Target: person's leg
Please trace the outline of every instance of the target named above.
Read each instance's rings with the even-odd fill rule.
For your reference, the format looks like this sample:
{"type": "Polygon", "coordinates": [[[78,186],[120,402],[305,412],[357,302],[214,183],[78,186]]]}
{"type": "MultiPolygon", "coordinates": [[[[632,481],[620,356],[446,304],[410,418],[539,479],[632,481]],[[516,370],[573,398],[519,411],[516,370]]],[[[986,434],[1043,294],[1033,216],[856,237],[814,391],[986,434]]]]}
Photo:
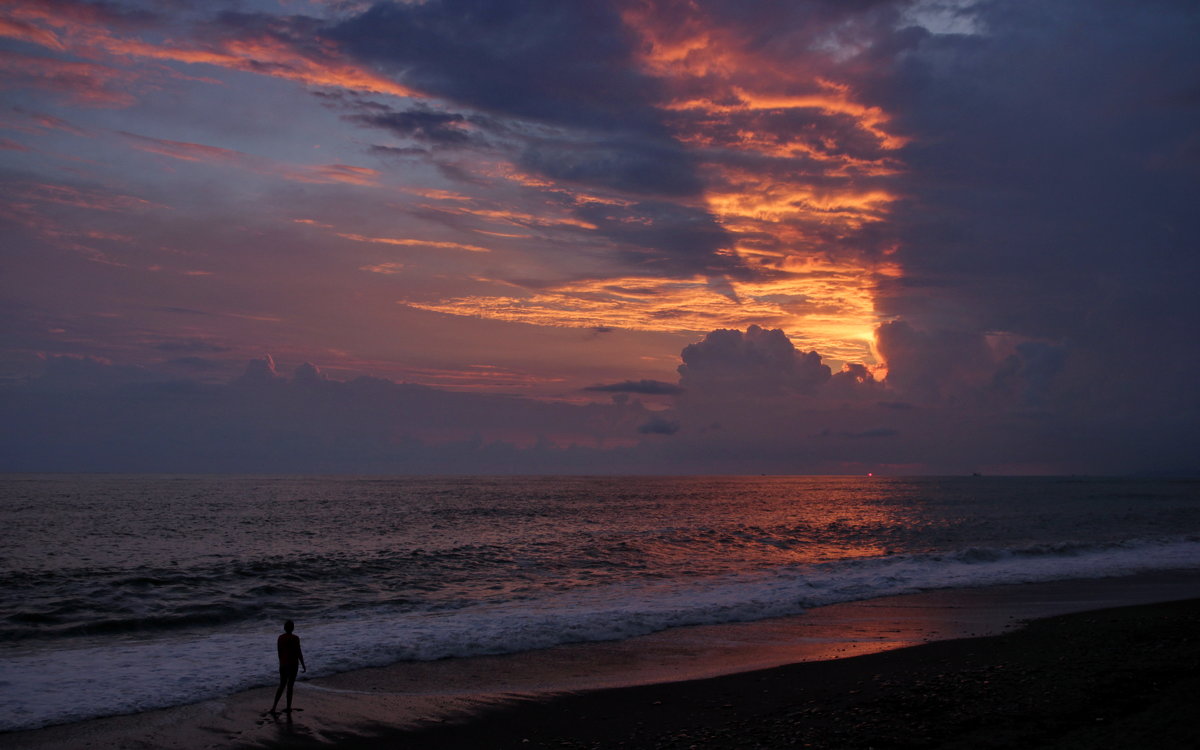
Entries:
{"type": "Polygon", "coordinates": [[[292,709],[292,701],[294,685],[298,670],[298,665],[294,665],[288,671],[286,685],[287,696],[286,699],[286,711],[290,712],[292,709]]]}
{"type": "MultiPolygon", "coordinates": [[[[288,685],[287,669],[281,666],[280,671],[280,681],[274,699],[271,711],[272,713],[276,712],[278,703],[285,689],[288,685]]],[[[290,689],[289,691],[289,707],[290,705],[290,689]]]]}

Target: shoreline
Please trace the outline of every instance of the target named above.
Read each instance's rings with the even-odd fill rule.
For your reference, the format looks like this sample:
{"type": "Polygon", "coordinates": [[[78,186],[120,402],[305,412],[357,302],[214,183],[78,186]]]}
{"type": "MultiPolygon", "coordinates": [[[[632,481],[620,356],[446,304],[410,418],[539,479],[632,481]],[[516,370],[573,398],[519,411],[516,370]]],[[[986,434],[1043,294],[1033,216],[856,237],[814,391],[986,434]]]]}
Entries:
{"type": "MultiPolygon", "coordinates": [[[[971,654],[1004,650],[1004,639],[1021,638],[1044,627],[1040,624],[1014,631],[1022,621],[1082,612],[1108,612],[1114,607],[1155,608],[1154,603],[1190,599],[1173,617],[1200,617],[1200,571],[1177,571],[1107,579],[1091,579],[926,592],[815,608],[804,615],[747,623],[681,628],[617,642],[578,644],[519,654],[404,664],[357,671],[296,683],[296,715],[276,720],[264,714],[275,689],[264,687],[191,705],[0,734],[0,744],[32,748],[132,746],[149,748],[390,746],[423,747],[609,747],[636,736],[634,746],[673,747],[679,732],[705,732],[715,744],[691,743],[701,747],[768,747],[772,744],[739,744],[727,733],[736,725],[753,735],[753,725],[784,722],[800,696],[813,717],[823,716],[866,688],[848,683],[892,684],[903,695],[908,674],[924,670],[927,659],[944,662],[943,675],[971,654]]],[[[1070,637],[1104,653],[1107,635],[1076,614],[1070,637]]],[[[922,747],[927,745],[876,743],[876,747],[922,747]]]]}
{"type": "MultiPolygon", "coordinates": [[[[708,679],[575,694],[494,710],[464,723],[393,732],[366,742],[354,737],[344,746],[421,748],[425,750],[540,748],[641,748],[656,750],[806,747],[839,750],[846,748],[963,750],[1048,748],[1067,750],[1195,747],[1198,734],[1193,718],[1195,697],[1200,691],[1200,598],[1163,603],[1135,605],[1049,617],[1005,634],[937,642],[839,660],[808,662],[708,679]]],[[[270,747],[297,747],[283,738],[270,747]]]]}

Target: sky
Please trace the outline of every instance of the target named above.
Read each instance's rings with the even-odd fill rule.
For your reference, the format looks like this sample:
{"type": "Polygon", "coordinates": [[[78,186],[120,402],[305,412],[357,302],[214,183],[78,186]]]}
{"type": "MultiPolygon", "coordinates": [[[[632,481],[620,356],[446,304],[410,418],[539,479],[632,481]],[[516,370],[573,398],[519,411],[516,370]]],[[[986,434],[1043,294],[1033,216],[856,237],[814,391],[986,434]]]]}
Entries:
{"type": "Polygon", "coordinates": [[[349,0],[0,0],[0,460],[2,471],[361,473],[1179,474],[1200,472],[1196,278],[1200,256],[1200,5],[1164,0],[434,0],[372,3],[349,0]]]}

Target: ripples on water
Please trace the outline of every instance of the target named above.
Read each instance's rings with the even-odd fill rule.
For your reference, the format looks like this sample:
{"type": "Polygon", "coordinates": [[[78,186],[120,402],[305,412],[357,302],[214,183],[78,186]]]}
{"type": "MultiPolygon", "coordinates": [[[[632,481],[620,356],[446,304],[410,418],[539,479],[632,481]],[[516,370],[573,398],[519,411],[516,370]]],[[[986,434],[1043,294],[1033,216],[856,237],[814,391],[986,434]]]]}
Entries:
{"type": "MultiPolygon", "coordinates": [[[[927,587],[1079,575],[1088,570],[1123,572],[1139,560],[1149,567],[1200,564],[1200,482],[1172,481],[973,478],[413,478],[40,476],[0,479],[0,655],[53,669],[55,652],[123,645],[149,658],[154,646],[186,640],[200,654],[221,636],[268,632],[284,617],[324,626],[341,652],[325,663],[348,669],[371,661],[512,650],[571,640],[617,637],[679,624],[744,619],[798,611],[805,606],[927,587]],[[363,641],[393,639],[386,649],[363,641]]],[[[253,659],[231,669],[229,686],[254,685],[260,664],[253,659]]]]}
{"type": "Polygon", "coordinates": [[[201,477],[46,477],[4,481],[0,598],[7,613],[0,640],[226,624],[284,610],[309,619],[385,606],[398,611],[454,607],[629,580],[716,576],[774,566],[978,547],[1008,548],[1048,542],[1099,542],[1161,536],[1174,530],[1200,530],[1200,506],[1191,483],[1163,482],[995,479],[685,478],[378,479],[201,477]]]}

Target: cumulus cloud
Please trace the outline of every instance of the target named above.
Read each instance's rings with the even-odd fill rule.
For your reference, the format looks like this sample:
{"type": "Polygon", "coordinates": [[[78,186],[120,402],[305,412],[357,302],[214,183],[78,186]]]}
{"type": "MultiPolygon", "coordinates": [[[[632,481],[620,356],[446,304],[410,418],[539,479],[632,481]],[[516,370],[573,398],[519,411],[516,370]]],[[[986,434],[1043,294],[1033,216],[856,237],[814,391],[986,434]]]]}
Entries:
{"type": "Polygon", "coordinates": [[[680,384],[683,388],[705,394],[720,394],[752,397],[766,395],[810,392],[831,378],[831,369],[822,363],[819,353],[798,351],[781,329],[767,330],[753,324],[746,331],[721,329],[710,333],[701,341],[686,347],[681,354],[684,363],[679,366],[680,384]]]}
{"type": "MultiPolygon", "coordinates": [[[[269,355],[248,362],[244,374],[227,383],[200,383],[94,359],[50,358],[39,378],[0,385],[0,419],[9,427],[0,438],[0,469],[11,471],[301,471],[389,473],[696,472],[723,473],[931,473],[1181,469],[1194,459],[1189,443],[1178,439],[1195,428],[1184,409],[1177,420],[1146,423],[1121,410],[1079,411],[1077,399],[1063,397],[1061,376],[1068,365],[1060,348],[1040,342],[1019,342],[996,361],[990,377],[979,382],[975,398],[945,397],[932,390],[919,402],[898,399],[897,387],[874,381],[866,368],[849,367],[836,375],[821,373],[819,361],[795,350],[778,331],[714,331],[686,350],[680,381],[694,383],[687,392],[662,381],[627,381],[595,387],[614,394],[613,403],[580,405],[474,393],[457,393],[370,377],[336,380],[305,362],[285,377],[269,355]],[[652,413],[628,394],[661,392],[672,399],[670,409],[652,413]]],[[[922,345],[939,337],[909,330],[910,339],[922,345]]]]}
{"type": "Polygon", "coordinates": [[[264,358],[249,360],[243,373],[234,383],[241,386],[252,387],[260,387],[279,382],[284,378],[276,372],[274,360],[268,353],[264,358]]]}
{"type": "Polygon", "coordinates": [[[306,385],[312,385],[320,383],[327,379],[317,366],[309,362],[304,362],[296,368],[292,377],[292,382],[297,384],[306,385]]]}
{"type": "MultiPolygon", "coordinates": [[[[563,466],[532,445],[567,445],[583,466],[746,471],[854,471],[873,462],[914,470],[1008,467],[1071,471],[1192,467],[1200,422],[1194,383],[1200,348],[1190,345],[1200,321],[1192,287],[1200,269],[1197,140],[1200,18],[1188,3],[1093,0],[979,2],[667,0],[651,3],[462,0],[316,4],[279,6],[273,16],[172,3],[14,2],[8,52],[0,56],[21,97],[56,111],[65,102],[121,108],[75,132],[52,118],[16,117],[5,137],[20,180],[8,186],[14,269],[8,295],[40,313],[9,315],[15,360],[32,362],[37,352],[136,353],[177,373],[219,372],[222,363],[196,356],[286,342],[286,351],[347,351],[340,365],[430,355],[430,335],[379,353],[393,316],[345,318],[342,309],[388,309],[396,297],[475,299],[469,314],[542,324],[551,319],[591,326],[591,350],[618,343],[603,333],[653,319],[660,332],[717,330],[683,350],[679,385],[638,379],[598,386],[614,403],[576,406],[416,389],[377,379],[338,381],[305,364],[288,376],[263,357],[232,384],[175,380],[96,359],[49,358],[44,376],[0,389],[10,466],[203,468],[339,467],[408,470],[563,466]],[[808,343],[798,352],[781,330],[809,317],[835,316],[856,331],[883,319],[875,346],[888,374],[852,363],[835,373],[823,362],[857,357],[808,343]],[[259,168],[251,182],[217,183],[213,169],[246,168],[246,153],[311,154],[318,143],[325,151],[362,149],[404,164],[386,173],[340,164],[305,169],[259,168]],[[391,257],[414,241],[387,229],[399,216],[436,230],[440,248],[495,246],[487,268],[439,266],[422,278],[417,264],[391,257]],[[329,236],[298,242],[271,219],[304,208],[357,221],[353,263],[329,236]],[[338,267],[405,269],[370,281],[421,291],[352,299],[336,290],[369,288],[336,275],[338,267]],[[202,258],[214,266],[205,290],[140,271],[202,258]],[[531,318],[512,317],[512,308],[566,278],[586,280],[531,318]],[[267,90],[276,116],[304,126],[251,139],[267,90]],[[232,300],[254,299],[236,328],[212,329],[232,300]],[[334,115],[302,109],[312,101],[283,82],[320,88],[334,115]],[[85,186],[57,186],[66,163],[91,164],[85,186]],[[671,411],[650,415],[628,394],[670,397],[671,411]],[[65,248],[111,265],[78,270],[56,253],[65,248]],[[723,297],[693,308],[684,280],[723,297]],[[329,294],[296,299],[312,278],[329,279],[329,294]],[[174,140],[114,134],[145,125],[174,140]],[[174,171],[144,170],[166,154],[174,171]],[[679,296],[666,296],[664,278],[681,281],[679,296]],[[192,106],[164,118],[167,100],[192,106]],[[330,126],[362,126],[347,138],[330,126]]],[[[462,369],[475,352],[438,341],[437,356],[462,369]]],[[[625,350],[630,371],[677,353],[625,350]]]]}

